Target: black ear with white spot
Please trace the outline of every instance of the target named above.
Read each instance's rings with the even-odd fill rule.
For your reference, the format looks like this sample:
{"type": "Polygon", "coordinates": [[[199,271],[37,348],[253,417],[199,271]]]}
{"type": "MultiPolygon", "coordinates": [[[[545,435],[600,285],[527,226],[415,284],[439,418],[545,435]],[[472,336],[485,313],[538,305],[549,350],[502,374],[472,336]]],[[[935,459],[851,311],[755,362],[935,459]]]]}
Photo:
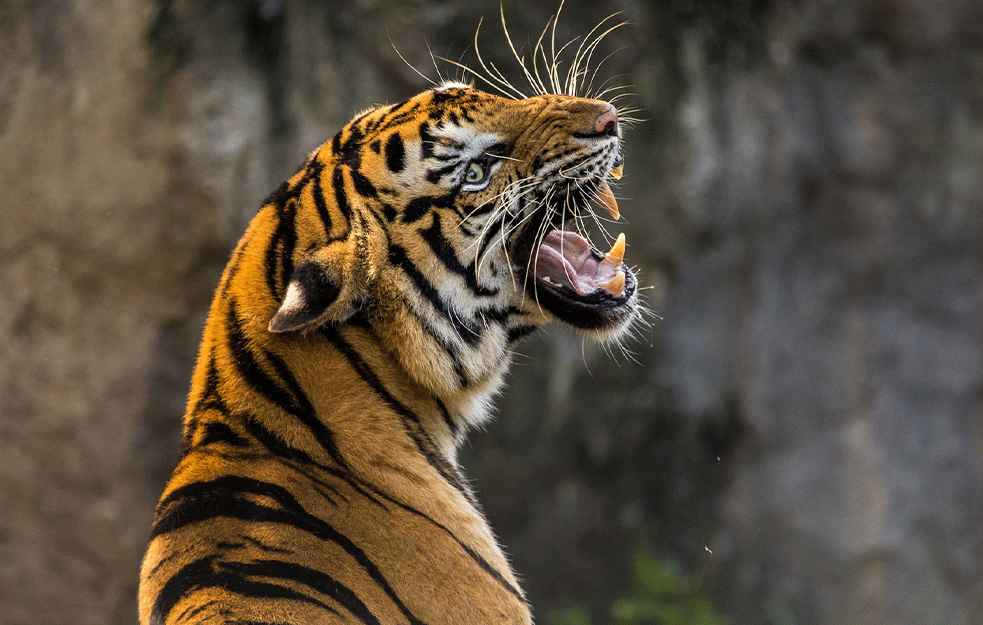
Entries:
{"type": "Polygon", "coordinates": [[[341,291],[341,285],[332,280],[325,269],[315,261],[306,261],[295,270],[288,286],[284,300],[279,309],[270,322],[268,328],[271,333],[282,333],[304,329],[322,320],[330,308],[336,301],[341,291]]]}

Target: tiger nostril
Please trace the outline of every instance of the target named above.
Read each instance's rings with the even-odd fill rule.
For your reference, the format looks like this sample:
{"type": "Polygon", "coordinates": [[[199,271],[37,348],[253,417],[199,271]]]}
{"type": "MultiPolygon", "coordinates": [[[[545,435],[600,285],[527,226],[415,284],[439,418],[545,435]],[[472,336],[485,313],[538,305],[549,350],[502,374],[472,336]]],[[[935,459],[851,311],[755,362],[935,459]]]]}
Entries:
{"type": "Polygon", "coordinates": [[[594,122],[594,129],[596,133],[612,136],[617,136],[617,114],[616,110],[612,105],[607,110],[599,115],[594,122]]]}

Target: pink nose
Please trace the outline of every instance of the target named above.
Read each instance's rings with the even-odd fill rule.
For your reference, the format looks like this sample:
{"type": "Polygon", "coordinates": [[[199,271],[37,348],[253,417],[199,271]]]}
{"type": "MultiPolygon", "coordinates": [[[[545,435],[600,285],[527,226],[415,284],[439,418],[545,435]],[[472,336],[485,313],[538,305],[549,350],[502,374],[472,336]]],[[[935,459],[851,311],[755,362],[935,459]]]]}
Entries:
{"type": "Polygon", "coordinates": [[[617,135],[617,114],[616,110],[612,105],[607,110],[599,115],[595,120],[594,127],[595,132],[613,136],[617,135]]]}

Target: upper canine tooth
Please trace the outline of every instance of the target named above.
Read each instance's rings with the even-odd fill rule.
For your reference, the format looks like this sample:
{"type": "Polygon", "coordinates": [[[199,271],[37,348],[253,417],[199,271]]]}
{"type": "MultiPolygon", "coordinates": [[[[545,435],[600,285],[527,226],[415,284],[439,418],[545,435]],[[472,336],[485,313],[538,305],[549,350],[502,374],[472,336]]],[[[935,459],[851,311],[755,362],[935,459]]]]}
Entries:
{"type": "Polygon", "coordinates": [[[626,239],[624,233],[621,233],[609,252],[601,263],[602,265],[606,265],[612,267],[620,267],[623,261],[626,245],[625,243],[626,239]]]}
{"type": "Polygon", "coordinates": [[[609,185],[605,180],[598,188],[598,200],[601,204],[614,220],[618,220],[620,218],[620,214],[617,203],[609,185]]]}
{"type": "Polygon", "coordinates": [[[619,165],[611,170],[610,174],[614,179],[619,180],[623,177],[623,165],[619,165]]]}
{"type": "Polygon", "coordinates": [[[619,296],[623,294],[626,280],[625,274],[623,270],[619,269],[613,278],[608,283],[599,285],[601,288],[613,296],[619,296]]]}

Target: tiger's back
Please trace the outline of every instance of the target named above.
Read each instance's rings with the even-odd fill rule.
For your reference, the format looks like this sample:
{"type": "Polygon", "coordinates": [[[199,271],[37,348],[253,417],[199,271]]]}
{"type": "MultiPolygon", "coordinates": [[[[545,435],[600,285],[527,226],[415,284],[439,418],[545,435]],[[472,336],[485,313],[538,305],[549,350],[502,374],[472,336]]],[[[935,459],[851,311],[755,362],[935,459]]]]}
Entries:
{"type": "Polygon", "coordinates": [[[560,321],[595,336],[617,337],[637,315],[636,282],[623,261],[623,237],[604,255],[577,232],[593,200],[617,215],[606,179],[620,168],[620,133],[614,108],[602,101],[549,95],[513,101],[452,83],[359,116],[310,156],[306,164],[267,199],[232,255],[211,307],[189,396],[182,455],[157,508],[151,540],[141,573],[140,618],[143,624],[212,623],[530,623],[530,613],[523,594],[456,462],[456,450],[467,430],[487,417],[490,399],[500,387],[514,342],[545,322],[560,321]]]}

